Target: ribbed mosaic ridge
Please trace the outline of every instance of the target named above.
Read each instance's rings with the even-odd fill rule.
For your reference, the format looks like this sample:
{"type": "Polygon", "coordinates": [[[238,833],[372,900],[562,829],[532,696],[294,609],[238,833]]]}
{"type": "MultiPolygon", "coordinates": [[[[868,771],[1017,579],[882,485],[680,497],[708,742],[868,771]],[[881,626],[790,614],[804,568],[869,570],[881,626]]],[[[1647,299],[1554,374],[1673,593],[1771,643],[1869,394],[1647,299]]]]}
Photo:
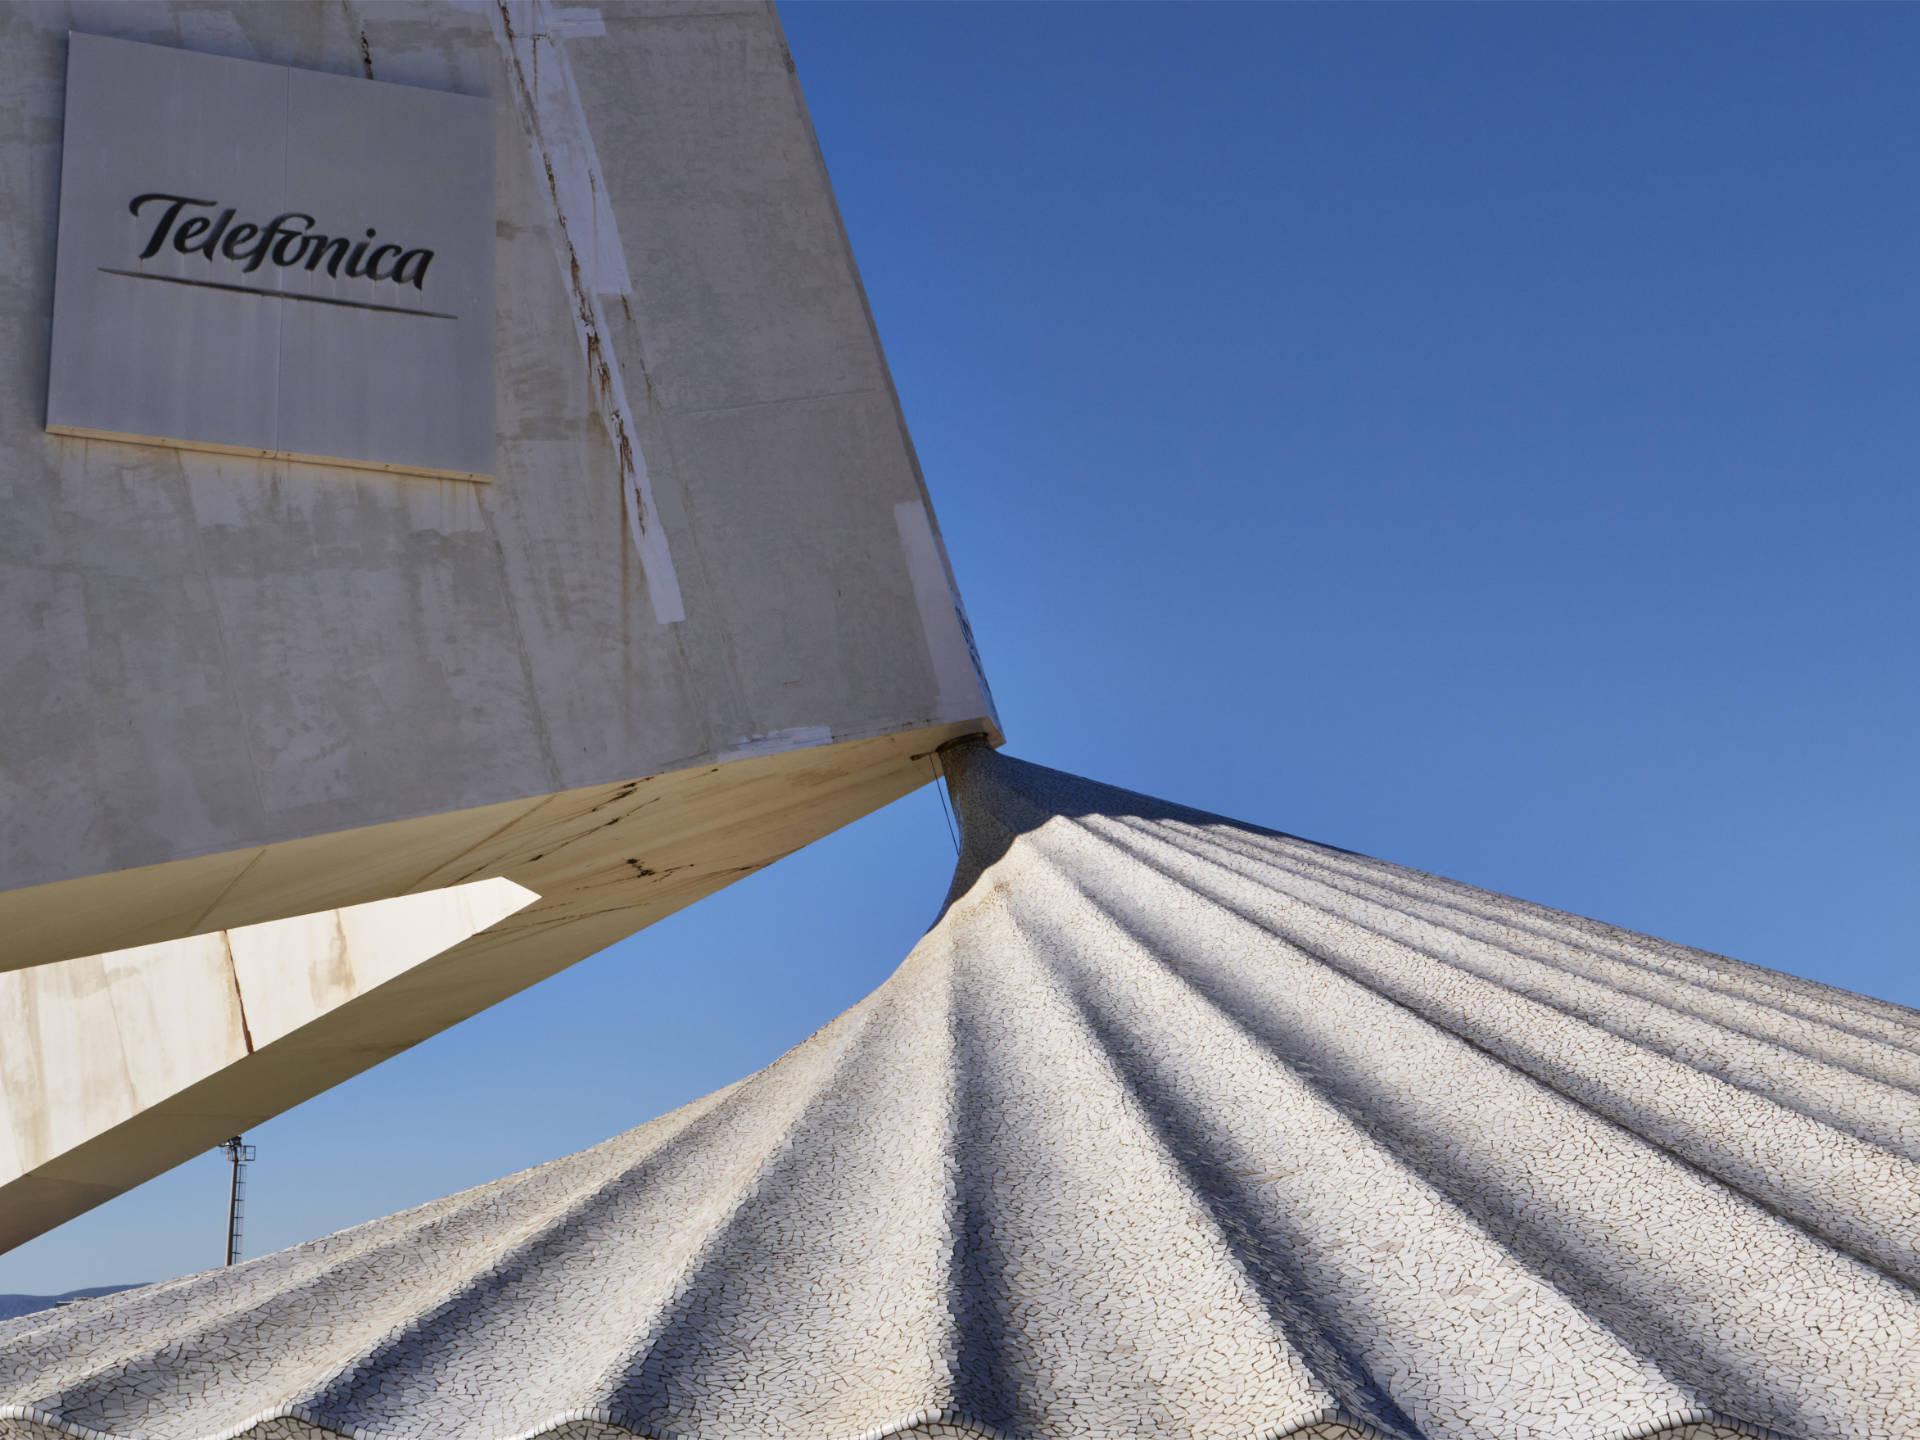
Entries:
{"type": "Polygon", "coordinates": [[[886,985],[761,1073],[591,1150],[459,1195],[239,1266],[0,1324],[0,1435],[379,1440],[787,1440],[1069,1440],[1347,1440],[1912,1439],[1920,1422],[1920,1014],[974,749],[948,756],[965,851],[946,912],[886,985]]]}

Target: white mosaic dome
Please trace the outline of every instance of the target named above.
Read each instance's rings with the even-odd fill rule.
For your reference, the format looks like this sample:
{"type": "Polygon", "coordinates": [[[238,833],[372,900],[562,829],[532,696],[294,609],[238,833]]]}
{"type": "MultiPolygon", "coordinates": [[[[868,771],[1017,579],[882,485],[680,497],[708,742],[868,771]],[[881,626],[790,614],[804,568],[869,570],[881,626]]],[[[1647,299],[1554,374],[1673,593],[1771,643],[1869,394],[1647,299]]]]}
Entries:
{"type": "Polygon", "coordinates": [[[1920,1434],[1920,1014],[973,749],[950,758],[967,846],[949,909],[885,986],[761,1073],[590,1151],[246,1264],[0,1324],[0,1436],[505,1439],[874,1440],[887,1435],[1131,1439],[1611,1440],[1779,1435],[1805,1440],[1893,1440],[1920,1434]]]}

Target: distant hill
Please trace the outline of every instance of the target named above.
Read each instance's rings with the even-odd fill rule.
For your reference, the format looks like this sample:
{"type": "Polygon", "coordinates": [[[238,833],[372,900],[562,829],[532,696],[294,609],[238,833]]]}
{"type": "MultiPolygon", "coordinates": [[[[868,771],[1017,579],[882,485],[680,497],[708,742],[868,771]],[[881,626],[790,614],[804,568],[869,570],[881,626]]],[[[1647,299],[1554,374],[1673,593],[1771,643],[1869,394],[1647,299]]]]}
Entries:
{"type": "Polygon", "coordinates": [[[70,1300],[95,1298],[138,1287],[132,1285],[114,1285],[81,1289],[53,1295],[0,1294],[0,1321],[5,1321],[46,1309],[70,1300]]]}

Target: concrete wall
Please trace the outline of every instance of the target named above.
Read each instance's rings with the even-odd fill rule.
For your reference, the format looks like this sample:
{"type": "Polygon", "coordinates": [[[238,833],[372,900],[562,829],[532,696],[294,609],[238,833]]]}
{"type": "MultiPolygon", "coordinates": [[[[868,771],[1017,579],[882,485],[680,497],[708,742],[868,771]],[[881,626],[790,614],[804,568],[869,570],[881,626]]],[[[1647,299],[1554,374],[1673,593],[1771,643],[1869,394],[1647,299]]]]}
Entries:
{"type": "MultiPolygon", "coordinates": [[[[25,1237],[489,1004],[931,778],[932,748],[961,733],[998,733],[925,492],[775,14],[763,4],[219,3],[25,3],[0,8],[0,697],[0,969],[77,963],[14,989],[0,1023],[15,1160],[0,1182],[25,1237]],[[492,483],[440,480],[51,435],[44,430],[66,41],[70,29],[492,98],[495,130],[496,452],[492,483]],[[273,1046],[235,1048],[224,1011],[146,1031],[87,1002],[83,957],[160,946],[109,967],[138,1010],[205,959],[198,936],[502,877],[541,899],[349,999],[316,1000],[273,1046]],[[154,1056],[165,1085],[88,1108],[70,1094],[152,1045],[213,1056],[183,1067],[154,1056]]],[[[312,945],[276,951],[284,985],[320,995],[331,930],[316,923],[312,945]]]]}
{"type": "Polygon", "coordinates": [[[927,500],[775,16],[760,4],[569,7],[338,3],[22,4],[0,11],[0,455],[0,675],[0,892],[669,771],[773,743],[821,743],[991,715],[970,666],[954,685],[955,625],[923,612],[896,511],[927,500]],[[43,430],[66,30],[70,28],[496,98],[498,474],[488,486],[50,436],[43,430]],[[622,468],[603,413],[608,362],[621,382],[686,619],[662,624],[623,513],[622,468]],[[570,276],[554,191],[583,175],[565,104],[577,103],[600,174],[584,177],[604,211],[578,249],[618,255],[570,276]],[[569,67],[573,92],[517,98],[511,44],[569,67]],[[577,319],[585,297],[606,326],[590,370],[577,319]],[[528,119],[559,135],[537,168],[528,119]]]}

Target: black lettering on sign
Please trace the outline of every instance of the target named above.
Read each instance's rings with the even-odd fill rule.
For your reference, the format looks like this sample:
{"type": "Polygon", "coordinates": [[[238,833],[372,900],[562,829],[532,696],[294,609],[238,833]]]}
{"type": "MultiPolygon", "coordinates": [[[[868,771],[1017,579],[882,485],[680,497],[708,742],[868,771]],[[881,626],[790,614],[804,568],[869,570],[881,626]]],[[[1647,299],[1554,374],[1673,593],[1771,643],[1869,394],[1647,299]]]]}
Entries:
{"type": "Polygon", "coordinates": [[[392,242],[374,245],[376,230],[367,228],[363,241],[317,232],[315,217],[303,212],[284,212],[262,225],[250,222],[232,223],[237,211],[225,207],[216,216],[183,211],[214,211],[221,202],[153,191],[133,198],[128,209],[137,218],[151,206],[152,229],[138,259],[152,259],[170,242],[180,254],[201,254],[211,263],[218,257],[241,265],[241,273],[251,274],[270,262],[275,268],[304,267],[309,273],[324,267],[330,277],[346,276],[411,286],[421,292],[434,251],[427,248],[406,249],[392,242]]]}

